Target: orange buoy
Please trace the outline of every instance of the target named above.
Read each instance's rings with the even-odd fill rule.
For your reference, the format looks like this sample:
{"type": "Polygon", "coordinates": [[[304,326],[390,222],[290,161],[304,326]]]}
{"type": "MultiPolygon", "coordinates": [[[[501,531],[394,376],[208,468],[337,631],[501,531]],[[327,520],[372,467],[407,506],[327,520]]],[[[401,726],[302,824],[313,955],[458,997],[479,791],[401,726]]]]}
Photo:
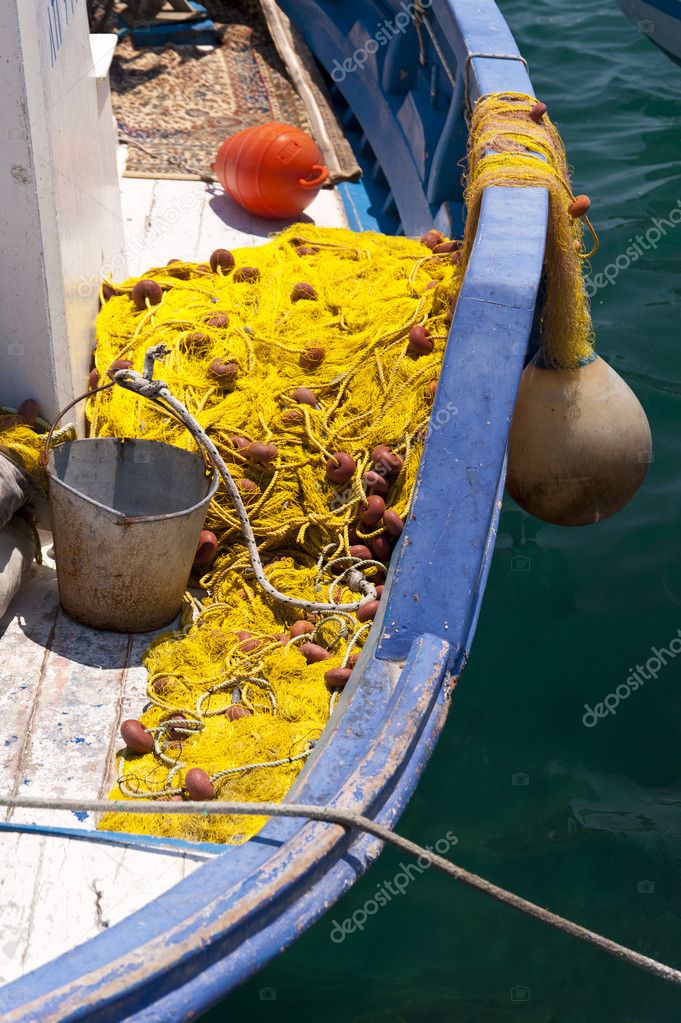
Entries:
{"type": "Polygon", "coordinates": [[[590,198],[586,195],[582,194],[575,197],[574,201],[568,206],[568,213],[574,220],[587,214],[590,208],[591,204],[590,198]]]}
{"type": "Polygon", "coordinates": [[[154,745],[153,735],[148,732],[138,720],[134,719],[126,719],[122,724],[120,729],[121,735],[127,747],[133,752],[142,754],[152,752],[154,745]]]}
{"type": "Polygon", "coordinates": [[[140,279],[134,286],[132,290],[131,297],[137,309],[141,311],[147,309],[147,299],[150,305],[156,305],[161,302],[163,295],[163,291],[160,285],[156,281],[148,279],[140,279]]]}
{"type": "Polygon", "coordinates": [[[30,398],[23,401],[19,407],[18,412],[19,414],[29,426],[34,427],[39,413],[39,408],[37,402],[33,399],[30,398]]]}
{"type": "Polygon", "coordinates": [[[325,674],[325,681],[327,688],[331,691],[338,689],[343,689],[350,678],[352,673],[351,668],[336,667],[328,670],[325,674]]]}
{"type": "Polygon", "coordinates": [[[330,657],[329,652],[318,644],[312,643],[304,643],[299,646],[299,650],[305,658],[308,664],[317,663],[330,657]]]}
{"type": "Polygon", "coordinates": [[[322,154],[313,139],[297,127],[279,122],[270,123],[241,130],[221,144],[212,168],[228,194],[238,203],[252,213],[268,218],[285,218],[297,216],[310,204],[329,177],[328,169],[322,164],[322,154]]]}
{"type": "Polygon", "coordinates": [[[298,620],[291,625],[290,633],[291,637],[295,638],[305,634],[313,632],[315,628],[314,624],[312,622],[305,620],[298,620]]]}
{"type": "Polygon", "coordinates": [[[232,704],[225,712],[226,718],[233,721],[245,717],[253,715],[253,711],[239,704],[232,704]]]}
{"type": "Polygon", "coordinates": [[[213,800],[216,794],[214,786],[208,773],[200,768],[192,768],[187,771],[185,778],[185,789],[190,800],[198,801],[213,800]]]}
{"type": "Polygon", "coordinates": [[[193,568],[206,567],[212,564],[217,554],[219,544],[217,538],[213,532],[209,530],[201,530],[193,564],[193,568]]]}
{"type": "Polygon", "coordinates": [[[378,610],[379,604],[379,600],[369,600],[360,605],[356,613],[358,620],[363,623],[373,620],[378,610]]]}
{"type": "Polygon", "coordinates": [[[292,397],[297,402],[309,405],[315,409],[317,405],[317,399],[315,394],[311,389],[304,387],[294,389],[292,397]]]}

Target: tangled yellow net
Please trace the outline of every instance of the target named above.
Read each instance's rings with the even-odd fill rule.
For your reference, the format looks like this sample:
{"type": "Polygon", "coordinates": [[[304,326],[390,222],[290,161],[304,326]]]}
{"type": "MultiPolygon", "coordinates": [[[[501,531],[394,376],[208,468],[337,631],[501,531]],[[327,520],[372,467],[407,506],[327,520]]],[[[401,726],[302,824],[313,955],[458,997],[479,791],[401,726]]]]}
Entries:
{"type": "MultiPolygon", "coordinates": [[[[35,428],[27,423],[19,413],[8,408],[0,407],[0,453],[18,464],[31,478],[38,485],[45,489],[45,474],[41,461],[41,457],[44,450],[45,437],[40,435],[35,428]]],[[[41,420],[38,429],[46,425],[41,420]]]]}
{"type": "MultiPolygon", "coordinates": [[[[136,279],[119,286],[102,308],[97,325],[96,369],[102,378],[115,360],[128,360],[141,371],[145,350],[162,341],[172,352],[163,363],[162,376],[211,437],[239,483],[269,580],[283,592],[315,600],[357,601],[345,582],[332,583],[353,558],[380,585],[393,542],[382,521],[363,525],[359,518],[372,506],[370,491],[384,489],[383,502],[401,519],[407,512],[460,276],[455,253],[435,254],[419,241],[296,225],[264,246],[234,250],[235,268],[220,272],[187,263],[155,268],[144,276],[163,288],[161,303],[139,310],[131,297],[136,279]],[[350,480],[333,483],[325,468],[337,451],[349,455],[354,463],[350,480]],[[409,338],[413,326],[426,326],[433,351],[415,352],[409,338]],[[384,475],[374,450],[382,445],[390,450],[384,475]],[[232,367],[228,375],[216,376],[216,363],[232,367]],[[262,448],[274,444],[275,454],[262,461],[262,448]],[[368,471],[380,476],[370,488],[368,471]],[[301,386],[313,392],[300,401],[301,386]]],[[[219,538],[218,556],[202,581],[208,593],[198,618],[181,631],[160,637],[147,653],[149,707],[140,720],[156,737],[156,749],[145,755],[121,753],[118,794],[179,797],[186,772],[196,766],[208,771],[221,798],[276,799],[283,797],[327,721],[333,696],[325,684],[326,671],[345,665],[360,649],[371,624],[348,612],[314,615],[307,633],[291,639],[291,629],[304,615],[270,601],[254,584],[235,512],[221,492],[211,506],[207,525],[219,538]],[[310,641],[329,655],[317,662],[300,651],[310,641]]],[[[190,447],[195,442],[171,417],[119,387],[94,396],[90,424],[96,434],[155,439],[190,447]]],[[[101,826],[232,842],[243,841],[263,823],[258,819],[107,816],[101,826]]]]}
{"type": "MultiPolygon", "coordinates": [[[[112,365],[142,369],[145,350],[162,342],[170,351],[161,376],[213,439],[238,482],[271,584],[299,598],[347,603],[355,598],[341,572],[356,563],[374,583],[382,584],[393,543],[409,505],[455,299],[472,250],[483,191],[487,184],[548,187],[550,211],[546,261],[547,292],[542,321],[544,356],[552,365],[574,365],[591,357],[591,330],[580,265],[583,223],[568,212],[573,199],[561,140],[547,117],[533,121],[533,97],[505,93],[485,98],[476,106],[471,127],[466,196],[468,218],[463,246],[431,237],[427,242],[298,224],[263,246],[213,254],[212,265],[177,262],[149,270],[142,279],[102,285],[103,306],[97,324],[96,375],[101,382],[112,365]],[[349,458],[350,472],[340,482],[328,473],[349,458]],[[382,495],[387,511],[375,517],[376,498],[382,495]]],[[[223,799],[278,800],[285,795],[332,713],[339,690],[370,629],[371,619],[348,611],[305,616],[271,600],[254,583],[236,513],[219,491],[206,522],[218,539],[217,555],[200,582],[208,593],[180,630],[160,636],[146,652],[149,703],[140,723],[154,741],[153,749],[120,751],[114,797],[180,799],[191,789],[189,771],[205,770],[210,792],[223,799]]],[[[190,448],[194,442],[170,416],[119,387],[95,395],[89,415],[92,434],[155,439],[190,448]]],[[[205,815],[200,819],[160,813],[153,816],[107,814],[100,827],[232,843],[244,842],[264,820],[205,815]]]]}

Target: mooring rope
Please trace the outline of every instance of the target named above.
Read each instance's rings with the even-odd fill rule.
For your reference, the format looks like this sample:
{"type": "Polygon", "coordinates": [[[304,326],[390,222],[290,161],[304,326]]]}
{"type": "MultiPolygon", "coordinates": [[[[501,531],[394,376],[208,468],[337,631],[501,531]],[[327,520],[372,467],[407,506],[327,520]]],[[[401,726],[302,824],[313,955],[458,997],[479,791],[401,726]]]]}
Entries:
{"type": "Polygon", "coordinates": [[[160,814],[197,814],[203,817],[215,815],[290,817],[302,817],[324,823],[336,824],[347,829],[359,829],[416,858],[422,858],[442,873],[562,932],[600,949],[628,964],[644,970],[670,983],[681,985],[681,971],[612,940],[501,887],[404,837],[365,816],[348,810],[311,804],[262,802],[198,801],[168,802],[161,809],[155,801],[45,799],[33,797],[0,795],[0,806],[30,809],[63,810],[74,812],[160,814]]]}

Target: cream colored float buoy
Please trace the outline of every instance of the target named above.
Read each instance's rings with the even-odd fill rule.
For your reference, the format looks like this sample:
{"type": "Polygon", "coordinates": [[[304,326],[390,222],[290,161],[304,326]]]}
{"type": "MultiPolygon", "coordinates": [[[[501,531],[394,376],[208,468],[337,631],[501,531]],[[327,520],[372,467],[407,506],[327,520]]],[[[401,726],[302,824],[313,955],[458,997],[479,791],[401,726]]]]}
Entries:
{"type": "Polygon", "coordinates": [[[636,396],[620,376],[600,356],[577,368],[565,369],[546,368],[539,354],[523,371],[509,436],[506,490],[524,510],[547,523],[572,526],[592,524],[610,516],[627,504],[642,484],[652,457],[652,440],[648,420],[636,396]]]}

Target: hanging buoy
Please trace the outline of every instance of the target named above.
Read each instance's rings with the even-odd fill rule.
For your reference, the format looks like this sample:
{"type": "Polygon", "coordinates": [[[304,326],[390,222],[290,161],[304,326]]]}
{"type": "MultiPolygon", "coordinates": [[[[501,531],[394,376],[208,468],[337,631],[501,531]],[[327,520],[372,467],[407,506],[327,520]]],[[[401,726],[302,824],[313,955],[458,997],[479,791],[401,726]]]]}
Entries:
{"type": "Polygon", "coordinates": [[[652,440],[648,420],[636,396],[618,374],[600,356],[575,369],[546,369],[540,357],[535,357],[522,374],[509,436],[506,490],[524,510],[544,521],[561,525],[588,525],[609,517],[629,502],[642,484],[652,457],[652,440]]]}
{"type": "Polygon", "coordinates": [[[582,194],[575,197],[574,201],[568,206],[568,214],[574,219],[584,216],[589,211],[591,204],[590,198],[586,195],[582,194]]]}
{"type": "Polygon", "coordinates": [[[236,202],[254,214],[269,218],[285,218],[297,216],[310,204],[329,177],[328,169],[322,164],[322,154],[313,139],[299,128],[278,121],[241,130],[221,144],[212,168],[225,189],[236,202]]]}

